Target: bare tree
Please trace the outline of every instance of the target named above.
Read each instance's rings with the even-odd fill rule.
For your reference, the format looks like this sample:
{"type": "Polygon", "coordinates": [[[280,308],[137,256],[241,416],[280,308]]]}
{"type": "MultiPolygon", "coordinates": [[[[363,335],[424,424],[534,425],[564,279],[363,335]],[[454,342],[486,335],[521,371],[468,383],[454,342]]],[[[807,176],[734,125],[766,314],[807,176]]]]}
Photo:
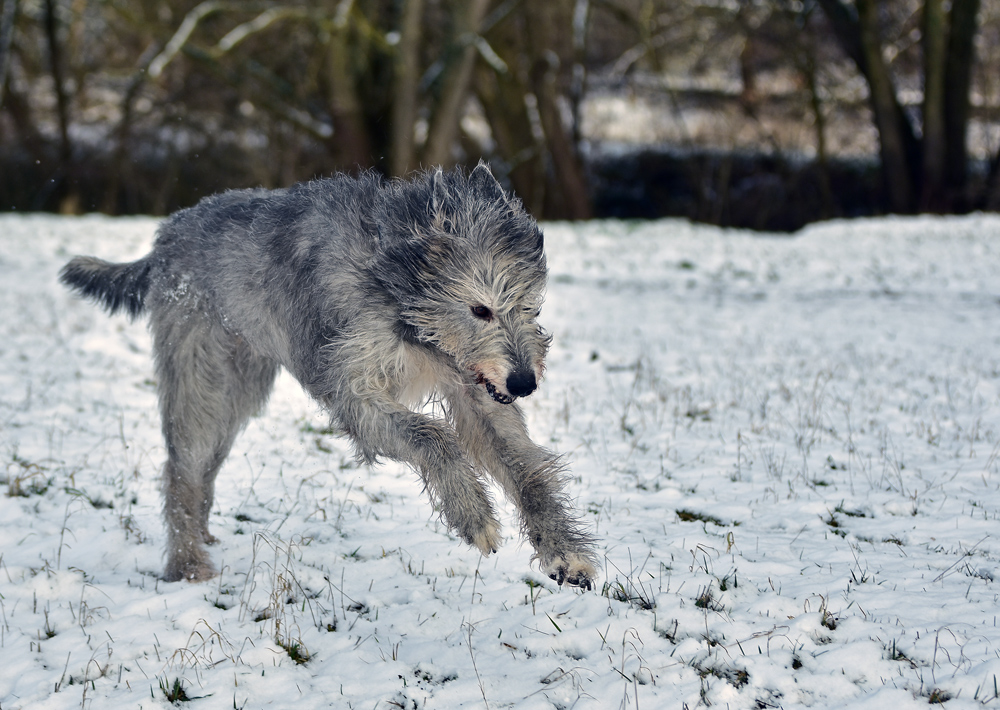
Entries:
{"type": "Polygon", "coordinates": [[[923,52],[923,101],[920,126],[915,126],[901,104],[890,68],[886,61],[879,15],[883,5],[875,0],[855,0],[851,5],[841,0],[819,0],[845,53],[853,60],[868,83],[871,107],[879,133],[883,180],[891,208],[898,212],[910,212],[920,209],[947,210],[963,206],[967,200],[967,155],[966,136],[969,117],[969,98],[979,0],[953,0],[949,11],[942,0],[925,0],[922,6],[921,45],[923,52]]]}

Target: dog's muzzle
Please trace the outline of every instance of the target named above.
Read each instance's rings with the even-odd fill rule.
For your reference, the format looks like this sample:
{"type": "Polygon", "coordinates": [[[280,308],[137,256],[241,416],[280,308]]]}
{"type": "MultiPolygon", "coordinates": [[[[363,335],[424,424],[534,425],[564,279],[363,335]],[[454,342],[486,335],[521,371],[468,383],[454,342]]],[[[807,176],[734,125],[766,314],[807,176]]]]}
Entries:
{"type": "Polygon", "coordinates": [[[513,397],[525,397],[534,392],[537,387],[536,379],[534,373],[528,369],[524,371],[515,371],[508,376],[506,384],[507,389],[513,397]]]}
{"type": "Polygon", "coordinates": [[[525,397],[534,392],[537,387],[537,383],[534,373],[530,371],[515,371],[509,375],[506,381],[507,393],[502,392],[486,377],[480,374],[477,379],[483,385],[494,401],[505,405],[513,403],[518,397],[525,397]]]}

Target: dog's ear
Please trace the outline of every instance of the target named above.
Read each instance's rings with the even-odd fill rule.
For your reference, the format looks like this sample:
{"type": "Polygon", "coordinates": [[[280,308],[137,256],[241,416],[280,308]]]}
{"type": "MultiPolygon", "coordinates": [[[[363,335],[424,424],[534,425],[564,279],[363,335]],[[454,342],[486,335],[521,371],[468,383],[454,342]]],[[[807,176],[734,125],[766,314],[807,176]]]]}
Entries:
{"type": "Polygon", "coordinates": [[[493,175],[487,163],[481,160],[469,176],[469,184],[478,195],[491,202],[499,202],[504,204],[508,204],[508,198],[502,187],[493,175]]]}
{"type": "Polygon", "coordinates": [[[434,173],[431,180],[431,194],[430,209],[431,215],[437,216],[442,211],[449,196],[448,189],[445,183],[445,176],[440,166],[434,173]]]}

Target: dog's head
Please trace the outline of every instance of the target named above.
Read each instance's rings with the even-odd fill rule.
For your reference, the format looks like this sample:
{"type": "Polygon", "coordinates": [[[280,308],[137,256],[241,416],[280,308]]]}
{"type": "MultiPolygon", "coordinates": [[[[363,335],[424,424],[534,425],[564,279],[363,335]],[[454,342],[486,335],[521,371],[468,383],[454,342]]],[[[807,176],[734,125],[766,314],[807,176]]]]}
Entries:
{"type": "Polygon", "coordinates": [[[461,170],[428,172],[415,182],[395,183],[387,188],[387,202],[377,217],[379,224],[379,249],[371,269],[398,301],[401,319],[412,336],[453,358],[457,367],[499,403],[508,404],[535,391],[550,339],[537,323],[547,277],[541,230],[515,197],[507,195],[483,163],[466,176],[461,170]]]}

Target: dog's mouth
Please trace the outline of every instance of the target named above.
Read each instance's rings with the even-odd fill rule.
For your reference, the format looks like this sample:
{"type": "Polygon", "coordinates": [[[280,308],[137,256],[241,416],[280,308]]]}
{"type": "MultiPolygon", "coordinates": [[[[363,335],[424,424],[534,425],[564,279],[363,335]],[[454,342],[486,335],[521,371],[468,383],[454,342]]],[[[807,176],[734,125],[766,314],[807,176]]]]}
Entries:
{"type": "Polygon", "coordinates": [[[496,402],[507,405],[513,403],[516,398],[514,396],[500,392],[490,381],[484,379],[484,384],[487,391],[496,402]]]}
{"type": "Polygon", "coordinates": [[[494,384],[481,373],[476,373],[476,380],[478,384],[482,384],[493,400],[501,404],[508,405],[514,402],[516,398],[512,395],[501,392],[494,384]]]}

